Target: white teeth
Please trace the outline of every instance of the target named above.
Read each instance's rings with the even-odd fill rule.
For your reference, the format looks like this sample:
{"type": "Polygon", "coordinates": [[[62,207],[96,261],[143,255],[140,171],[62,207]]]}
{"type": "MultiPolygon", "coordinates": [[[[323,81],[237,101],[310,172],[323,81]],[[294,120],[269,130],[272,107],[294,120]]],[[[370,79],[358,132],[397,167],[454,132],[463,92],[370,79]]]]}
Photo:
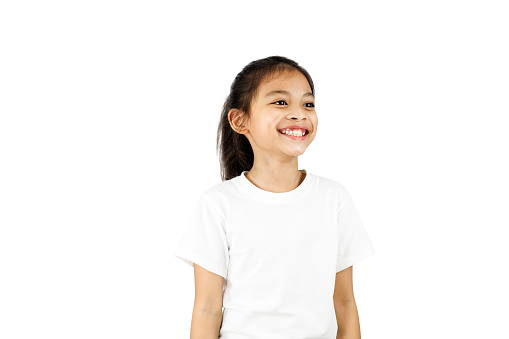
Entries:
{"type": "Polygon", "coordinates": [[[299,137],[304,135],[305,134],[305,130],[297,129],[292,130],[290,129],[285,129],[287,130],[282,130],[280,131],[284,134],[295,136],[299,136],[299,137]]]}

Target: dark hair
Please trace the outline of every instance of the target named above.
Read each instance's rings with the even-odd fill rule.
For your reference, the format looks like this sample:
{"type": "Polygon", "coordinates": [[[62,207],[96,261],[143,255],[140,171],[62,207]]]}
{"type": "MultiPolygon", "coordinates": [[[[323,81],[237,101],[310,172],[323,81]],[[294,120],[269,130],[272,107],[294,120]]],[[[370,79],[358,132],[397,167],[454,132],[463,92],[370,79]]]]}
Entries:
{"type": "Polygon", "coordinates": [[[254,154],[250,142],[244,134],[237,133],[231,126],[228,119],[229,111],[233,108],[239,109],[245,118],[250,117],[252,100],[257,94],[260,84],[264,81],[279,75],[285,71],[298,70],[307,78],[313,94],[315,94],[313,82],[308,72],[296,62],[285,57],[279,56],[271,56],[266,58],[253,61],[248,64],[236,76],[230,88],[230,92],[225,101],[223,106],[217,133],[216,150],[220,155],[220,159],[221,177],[223,181],[231,179],[241,174],[243,171],[251,169],[254,162],[254,154]]]}

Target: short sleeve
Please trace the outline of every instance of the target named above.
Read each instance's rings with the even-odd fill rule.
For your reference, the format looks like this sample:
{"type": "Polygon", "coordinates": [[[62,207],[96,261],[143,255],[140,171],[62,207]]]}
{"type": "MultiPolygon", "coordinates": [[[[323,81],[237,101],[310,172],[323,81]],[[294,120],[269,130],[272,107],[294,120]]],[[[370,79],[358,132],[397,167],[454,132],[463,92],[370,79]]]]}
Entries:
{"type": "Polygon", "coordinates": [[[195,206],[183,236],[177,249],[175,256],[191,266],[195,263],[211,272],[226,278],[229,264],[229,257],[228,246],[222,214],[216,202],[209,196],[202,194],[195,206]]]}
{"type": "Polygon", "coordinates": [[[349,267],[376,253],[365,229],[356,207],[349,193],[348,192],[347,198],[340,204],[338,214],[338,255],[337,259],[336,272],[338,272],[349,267]]]}

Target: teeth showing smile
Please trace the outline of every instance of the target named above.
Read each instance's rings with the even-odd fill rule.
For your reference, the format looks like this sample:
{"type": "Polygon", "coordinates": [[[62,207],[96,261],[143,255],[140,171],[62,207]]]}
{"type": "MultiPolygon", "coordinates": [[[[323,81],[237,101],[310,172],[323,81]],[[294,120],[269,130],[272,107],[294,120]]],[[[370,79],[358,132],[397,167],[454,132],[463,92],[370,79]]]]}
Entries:
{"type": "Polygon", "coordinates": [[[293,136],[297,136],[300,137],[305,135],[306,134],[306,130],[300,129],[283,129],[279,131],[281,132],[280,133],[289,135],[293,136]]]}

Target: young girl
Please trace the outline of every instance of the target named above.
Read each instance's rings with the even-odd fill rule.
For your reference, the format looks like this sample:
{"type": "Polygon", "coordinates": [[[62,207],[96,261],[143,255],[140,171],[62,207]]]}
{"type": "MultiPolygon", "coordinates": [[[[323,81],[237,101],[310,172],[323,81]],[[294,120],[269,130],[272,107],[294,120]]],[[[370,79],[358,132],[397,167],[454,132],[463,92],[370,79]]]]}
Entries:
{"type": "Polygon", "coordinates": [[[298,168],[298,156],[302,155],[317,135],[318,120],[314,104],[315,94],[313,82],[308,72],[294,61],[280,56],[273,56],[251,62],[236,76],[224,105],[219,125],[217,144],[220,154],[222,182],[204,191],[200,197],[175,255],[194,268],[195,286],[195,299],[191,325],[191,338],[253,339],[360,338],[360,329],[352,282],[352,265],[375,253],[349,192],[341,183],[298,168]]]}

